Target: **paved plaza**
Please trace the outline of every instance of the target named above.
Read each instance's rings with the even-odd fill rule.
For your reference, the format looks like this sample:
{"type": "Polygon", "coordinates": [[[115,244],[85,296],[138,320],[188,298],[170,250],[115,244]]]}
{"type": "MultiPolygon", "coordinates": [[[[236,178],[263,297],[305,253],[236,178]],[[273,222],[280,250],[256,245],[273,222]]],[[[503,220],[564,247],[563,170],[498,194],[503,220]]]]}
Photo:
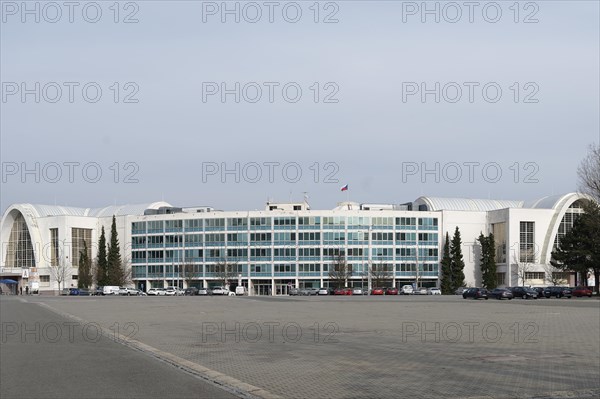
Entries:
{"type": "MultiPolygon", "coordinates": [[[[1,302],[13,301],[23,308],[33,307],[55,315],[57,321],[67,320],[77,324],[86,343],[94,342],[99,333],[130,351],[129,347],[180,368],[180,372],[226,387],[229,392],[241,397],[346,398],[404,397],[421,398],[592,398],[600,396],[600,300],[587,298],[524,300],[464,300],[459,296],[333,297],[28,297],[2,297],[1,302]]],[[[3,341],[19,336],[20,329],[34,327],[17,323],[2,313],[3,341]]],[[[39,327],[41,344],[49,345],[53,329],[43,324],[39,327]]],[[[2,368],[11,367],[2,359],[2,368]]]]}

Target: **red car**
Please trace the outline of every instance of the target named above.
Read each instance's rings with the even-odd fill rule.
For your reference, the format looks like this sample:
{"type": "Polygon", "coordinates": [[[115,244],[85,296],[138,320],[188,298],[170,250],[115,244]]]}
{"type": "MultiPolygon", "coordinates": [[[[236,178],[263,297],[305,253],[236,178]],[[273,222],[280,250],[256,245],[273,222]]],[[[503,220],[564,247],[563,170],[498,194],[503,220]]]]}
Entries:
{"type": "Polygon", "coordinates": [[[371,291],[371,295],[384,295],[384,288],[377,287],[379,288],[373,288],[371,291]]]}
{"type": "Polygon", "coordinates": [[[352,295],[353,293],[351,288],[338,288],[334,290],[334,295],[352,295]]]}
{"type": "Polygon", "coordinates": [[[580,297],[585,296],[592,297],[592,291],[586,287],[576,287],[572,289],[572,295],[576,297],[580,297]]]}
{"type": "Polygon", "coordinates": [[[385,294],[388,295],[398,295],[398,289],[394,287],[389,287],[388,289],[387,287],[385,294]]]}

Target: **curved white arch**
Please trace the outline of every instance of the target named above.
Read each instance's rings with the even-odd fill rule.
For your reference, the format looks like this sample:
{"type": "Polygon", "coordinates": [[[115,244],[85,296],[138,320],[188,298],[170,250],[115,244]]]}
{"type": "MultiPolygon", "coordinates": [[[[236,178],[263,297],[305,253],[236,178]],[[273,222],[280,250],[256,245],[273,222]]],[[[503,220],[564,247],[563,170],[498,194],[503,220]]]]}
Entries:
{"type": "Polygon", "coordinates": [[[556,236],[561,222],[567,210],[572,204],[578,200],[583,200],[594,201],[593,197],[585,194],[577,193],[569,193],[561,196],[551,197],[556,199],[550,208],[555,210],[549,225],[543,244],[540,261],[543,264],[548,264],[550,260],[554,242],[556,236]]]}
{"type": "Polygon", "coordinates": [[[36,266],[39,266],[40,258],[43,244],[41,232],[40,231],[36,219],[39,215],[35,207],[30,204],[15,204],[7,208],[2,218],[2,224],[0,227],[0,237],[2,244],[0,263],[4,266],[6,266],[6,257],[8,250],[8,246],[10,235],[14,222],[19,214],[23,216],[29,233],[32,244],[36,266]]]}

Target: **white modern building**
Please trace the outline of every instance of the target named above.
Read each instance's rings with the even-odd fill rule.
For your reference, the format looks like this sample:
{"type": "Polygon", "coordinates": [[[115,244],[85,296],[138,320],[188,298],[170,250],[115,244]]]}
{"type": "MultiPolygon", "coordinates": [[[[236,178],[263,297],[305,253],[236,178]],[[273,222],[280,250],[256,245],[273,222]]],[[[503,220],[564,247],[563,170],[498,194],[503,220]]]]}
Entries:
{"type": "Polygon", "coordinates": [[[559,272],[550,266],[551,253],[557,241],[572,226],[575,215],[582,212],[583,202],[591,199],[577,192],[528,202],[518,201],[423,197],[402,205],[342,203],[330,210],[311,210],[307,203],[268,203],[264,211],[218,211],[209,207],[179,208],[164,202],[109,207],[96,209],[26,204],[14,204],[5,211],[0,226],[2,240],[0,276],[17,280],[20,286],[42,291],[55,291],[58,287],[54,270],[60,265],[71,267],[62,285],[68,287],[77,285],[79,255],[85,240],[90,258],[96,258],[100,229],[104,226],[108,241],[113,214],[116,218],[122,256],[131,272],[132,284],[145,290],[151,287],[178,286],[212,286],[220,283],[215,266],[224,261],[235,266],[230,277],[230,285],[246,285],[252,295],[285,295],[289,287],[320,287],[330,285],[329,269],[336,254],[343,253],[353,272],[346,286],[370,286],[373,278],[368,271],[376,265],[388,271],[383,275],[386,287],[413,284],[421,286],[439,286],[440,264],[446,233],[452,237],[457,226],[462,236],[466,283],[472,286],[480,284],[478,235],[493,233],[496,241],[499,285],[548,285],[561,278],[567,284],[575,284],[573,274],[559,272]]]}

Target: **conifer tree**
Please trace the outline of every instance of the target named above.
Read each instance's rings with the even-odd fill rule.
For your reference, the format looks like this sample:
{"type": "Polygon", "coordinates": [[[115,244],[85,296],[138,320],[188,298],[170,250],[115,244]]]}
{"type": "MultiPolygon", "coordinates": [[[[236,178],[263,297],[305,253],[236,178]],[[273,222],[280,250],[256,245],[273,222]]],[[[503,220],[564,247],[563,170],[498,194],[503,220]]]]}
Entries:
{"type": "Polygon", "coordinates": [[[464,287],[466,285],[465,281],[464,270],[465,265],[462,253],[462,242],[460,232],[457,225],[450,247],[451,264],[452,282],[452,291],[454,291],[460,287],[464,287]]]}
{"type": "Polygon", "coordinates": [[[443,251],[443,255],[442,259],[440,263],[441,267],[441,290],[443,295],[450,295],[454,293],[453,289],[452,278],[451,260],[450,253],[450,241],[448,232],[447,231],[443,251]]]}
{"type": "Polygon", "coordinates": [[[107,261],[106,240],[104,227],[102,226],[101,230],[101,234],[98,243],[97,267],[96,270],[96,280],[97,286],[102,286],[109,285],[107,279],[107,261]]]}

